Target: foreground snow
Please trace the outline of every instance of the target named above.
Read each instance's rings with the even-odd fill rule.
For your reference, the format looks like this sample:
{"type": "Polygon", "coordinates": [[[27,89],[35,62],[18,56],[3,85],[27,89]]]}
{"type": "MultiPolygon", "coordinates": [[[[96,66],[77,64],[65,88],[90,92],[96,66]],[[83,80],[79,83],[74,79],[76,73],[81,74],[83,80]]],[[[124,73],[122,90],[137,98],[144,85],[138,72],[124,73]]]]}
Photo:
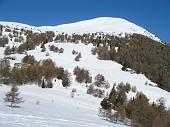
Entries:
{"type": "Polygon", "coordinates": [[[78,85],[77,92],[74,98],[70,98],[71,88],[66,89],[62,87],[60,82],[56,82],[55,85],[53,89],[43,89],[34,85],[28,86],[30,85],[20,87],[21,97],[22,95],[25,101],[24,103],[20,105],[22,107],[14,108],[8,107],[7,104],[4,104],[2,98],[7,90],[10,88],[6,86],[0,86],[0,97],[1,95],[0,104],[0,126],[3,127],[59,127],[115,127],[124,127],[124,125],[120,125],[108,122],[98,117],[98,108],[96,107],[99,107],[100,99],[92,97],[92,96],[86,94],[85,90],[86,88],[78,85]],[[36,102],[38,101],[40,102],[37,106],[36,102]]]}

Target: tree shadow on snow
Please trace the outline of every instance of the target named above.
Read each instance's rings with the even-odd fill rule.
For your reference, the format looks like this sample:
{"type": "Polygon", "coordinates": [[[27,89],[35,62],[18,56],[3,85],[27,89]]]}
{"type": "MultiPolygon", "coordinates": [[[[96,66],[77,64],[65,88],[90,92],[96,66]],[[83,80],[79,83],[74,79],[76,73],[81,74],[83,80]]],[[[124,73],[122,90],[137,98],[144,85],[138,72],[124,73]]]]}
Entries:
{"type": "Polygon", "coordinates": [[[22,108],[20,106],[16,106],[6,105],[7,107],[14,108],[22,108]]]}

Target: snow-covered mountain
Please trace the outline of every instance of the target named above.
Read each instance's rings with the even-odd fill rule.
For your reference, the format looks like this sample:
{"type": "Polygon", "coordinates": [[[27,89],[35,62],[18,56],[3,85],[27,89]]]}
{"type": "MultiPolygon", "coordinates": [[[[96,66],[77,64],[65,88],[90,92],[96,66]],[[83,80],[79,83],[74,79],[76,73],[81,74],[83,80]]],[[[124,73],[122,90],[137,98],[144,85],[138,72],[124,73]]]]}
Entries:
{"type": "MultiPolygon", "coordinates": [[[[98,111],[102,98],[96,98],[88,94],[87,93],[87,88],[85,83],[78,83],[75,79],[73,72],[74,68],[78,66],[85,69],[89,70],[90,75],[94,78],[97,74],[101,73],[110,84],[112,86],[104,91],[108,93],[112,90],[113,83],[121,83],[119,82],[130,83],[136,90],[136,92],[130,91],[127,95],[129,99],[135,96],[137,92],[142,92],[149,98],[149,102],[151,103],[162,97],[166,99],[166,107],[170,107],[170,93],[158,87],[157,84],[148,79],[144,74],[136,74],[134,70],[124,71],[122,69],[122,65],[110,60],[99,60],[96,55],[92,55],[91,50],[96,47],[91,43],[87,45],[83,43],[79,42],[75,44],[70,42],[55,41],[56,35],[63,32],[69,34],[77,33],[77,34],[101,32],[107,34],[112,34],[123,38],[127,34],[131,34],[135,33],[143,35],[160,42],[160,39],[143,28],[123,19],[119,18],[102,17],[94,19],[56,26],[45,26],[37,27],[19,23],[11,22],[4,22],[0,21],[0,24],[11,30],[15,29],[19,33],[18,36],[22,36],[23,40],[20,42],[15,41],[16,38],[13,31],[5,31],[4,28],[1,32],[2,36],[7,36],[9,41],[5,46],[0,47],[0,59],[5,57],[12,58],[10,61],[12,68],[17,63],[22,63],[22,59],[27,55],[33,55],[37,61],[41,61],[45,59],[52,59],[56,64],[58,66],[68,70],[72,74],[71,79],[72,85],[66,89],[62,85],[61,80],[53,81],[53,88],[49,88],[43,89],[36,84],[27,85],[23,85],[19,87],[21,94],[25,101],[20,108],[11,108],[6,105],[3,100],[5,93],[9,90],[9,86],[0,83],[0,127],[24,127],[22,126],[31,127],[104,127],[126,127],[126,125],[117,124],[109,122],[98,116],[98,111]],[[21,29],[28,30],[39,33],[47,31],[52,31],[56,34],[52,41],[48,42],[44,44],[45,51],[42,52],[42,42],[40,45],[36,45],[35,49],[26,51],[20,54],[16,52],[5,56],[4,52],[6,47],[19,47],[21,44],[26,42],[26,34],[21,32],[21,29]],[[63,48],[64,52],[62,53],[58,53],[51,51],[49,47],[53,45],[60,49],[63,48]],[[82,57],[79,62],[75,61],[75,55],[72,54],[73,50],[81,53],[82,57]],[[69,96],[74,87],[77,91],[73,99],[69,96]]],[[[118,50],[118,47],[114,48],[118,50]]]]}
{"type": "Polygon", "coordinates": [[[82,21],[74,23],[66,24],[55,26],[45,26],[37,27],[19,23],[11,22],[4,22],[0,21],[0,24],[10,26],[8,27],[21,29],[23,28],[32,30],[36,32],[45,31],[53,31],[58,33],[62,33],[63,32],[68,34],[77,33],[77,34],[90,33],[102,32],[106,34],[111,34],[123,37],[126,35],[124,34],[131,34],[135,33],[143,35],[148,37],[157,41],[160,41],[160,39],[153,34],[149,32],[143,28],[139,26],[124,19],[120,18],[103,17],[97,18],[89,20],[82,21]]]}

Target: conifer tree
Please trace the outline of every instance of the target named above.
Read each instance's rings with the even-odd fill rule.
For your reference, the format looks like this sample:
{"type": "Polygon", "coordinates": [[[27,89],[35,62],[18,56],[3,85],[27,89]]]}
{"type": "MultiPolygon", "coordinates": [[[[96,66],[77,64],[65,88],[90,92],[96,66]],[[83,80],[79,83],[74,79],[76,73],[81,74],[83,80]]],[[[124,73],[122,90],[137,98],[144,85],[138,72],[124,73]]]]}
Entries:
{"type": "Polygon", "coordinates": [[[62,80],[62,83],[63,87],[69,87],[71,84],[71,75],[67,70],[65,71],[64,72],[62,80]]]}
{"type": "Polygon", "coordinates": [[[20,92],[19,94],[18,90],[19,90],[17,86],[16,85],[12,85],[11,90],[10,91],[6,93],[4,100],[6,102],[10,102],[11,104],[10,105],[12,108],[14,104],[18,104],[23,102],[23,98],[21,97],[19,97],[20,92]]]}

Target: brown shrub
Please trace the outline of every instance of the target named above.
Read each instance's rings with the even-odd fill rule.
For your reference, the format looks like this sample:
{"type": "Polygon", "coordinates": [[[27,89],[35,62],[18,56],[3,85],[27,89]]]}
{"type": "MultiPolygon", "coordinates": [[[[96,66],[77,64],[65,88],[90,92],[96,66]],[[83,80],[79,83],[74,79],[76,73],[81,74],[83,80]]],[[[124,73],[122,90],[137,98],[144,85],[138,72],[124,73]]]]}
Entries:
{"type": "Polygon", "coordinates": [[[96,55],[98,50],[97,51],[97,47],[93,48],[92,47],[91,51],[93,55],[96,55]]]}
{"type": "Polygon", "coordinates": [[[82,82],[87,83],[91,83],[92,79],[92,77],[90,75],[88,70],[85,70],[83,67],[82,69],[78,67],[75,67],[73,73],[76,77],[76,81],[80,83],[84,83],[82,82]]]}
{"type": "Polygon", "coordinates": [[[23,63],[32,64],[38,63],[37,62],[34,57],[35,56],[30,55],[26,55],[28,56],[25,56],[22,60],[23,63]]]}
{"type": "Polygon", "coordinates": [[[4,37],[0,37],[0,47],[4,47],[7,43],[8,45],[9,39],[8,41],[8,37],[2,36],[4,37]]]}

